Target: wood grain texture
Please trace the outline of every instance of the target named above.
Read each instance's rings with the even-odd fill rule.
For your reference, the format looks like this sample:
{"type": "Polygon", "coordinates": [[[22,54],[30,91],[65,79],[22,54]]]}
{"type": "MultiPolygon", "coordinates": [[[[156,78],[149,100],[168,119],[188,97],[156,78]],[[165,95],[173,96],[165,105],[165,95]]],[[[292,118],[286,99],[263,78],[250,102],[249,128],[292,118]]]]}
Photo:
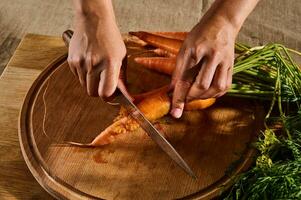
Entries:
{"type": "MultiPolygon", "coordinates": [[[[64,1],[54,0],[50,1],[38,0],[28,0],[25,2],[22,0],[12,0],[8,1],[0,1],[0,75],[22,37],[29,32],[38,34],[55,35],[59,35],[65,30],[71,27],[72,19],[72,10],[71,1],[64,1]]],[[[121,0],[113,0],[116,16],[121,32],[125,32],[137,30],[166,31],[189,31],[197,22],[209,7],[213,0],[189,0],[185,1],[177,0],[154,0],[150,1],[146,0],[133,0],[129,1],[121,0]]],[[[253,44],[258,44],[270,42],[277,42],[285,44],[292,48],[301,50],[301,25],[300,21],[301,9],[301,0],[295,0],[285,1],[279,0],[265,0],[260,2],[258,6],[247,20],[242,29],[237,40],[253,44]]]]}
{"type": "Polygon", "coordinates": [[[64,45],[60,38],[56,37],[43,36],[28,34],[21,42],[4,72],[0,77],[0,138],[1,136],[0,145],[0,199],[53,199],[35,180],[29,171],[22,156],[18,140],[18,117],[21,106],[26,93],[30,87],[32,83],[40,73],[43,68],[50,62],[57,57],[65,53],[64,45]],[[31,44],[34,44],[31,49],[27,47],[31,44]]]}
{"type": "MultiPolygon", "coordinates": [[[[156,123],[164,131],[170,141],[184,158],[188,162],[199,178],[195,180],[188,176],[165,155],[141,129],[122,135],[112,144],[97,148],[83,148],[66,145],[65,141],[88,143],[110,124],[120,108],[111,106],[97,98],[88,97],[69,69],[65,61],[66,57],[62,58],[52,64],[42,73],[29,91],[22,109],[20,121],[20,133],[21,147],[26,161],[31,171],[43,187],[53,195],[60,198],[83,199],[95,198],[104,199],[164,199],[187,198],[209,199],[218,195],[228,186],[231,180],[231,176],[248,167],[253,158],[249,145],[259,131],[263,118],[263,111],[252,101],[230,98],[220,98],[217,104],[208,109],[200,111],[187,111],[181,119],[176,120],[167,116],[156,123]],[[45,127],[46,136],[43,130],[43,121],[45,117],[45,127]]],[[[137,93],[159,87],[166,84],[170,79],[165,76],[148,70],[132,62],[135,56],[130,56],[127,74],[130,91],[137,93]]],[[[146,50],[135,50],[136,55],[146,50]]],[[[127,46],[131,55],[131,48],[127,46]]]]}

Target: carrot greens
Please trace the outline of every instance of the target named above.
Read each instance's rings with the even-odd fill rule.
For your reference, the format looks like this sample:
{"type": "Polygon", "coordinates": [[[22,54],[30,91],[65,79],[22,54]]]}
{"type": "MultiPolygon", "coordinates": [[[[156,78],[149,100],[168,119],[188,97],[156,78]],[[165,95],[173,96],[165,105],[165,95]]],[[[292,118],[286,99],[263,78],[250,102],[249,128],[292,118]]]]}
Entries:
{"type": "Polygon", "coordinates": [[[224,199],[301,199],[301,110],[300,106],[301,100],[301,71],[292,58],[290,53],[301,55],[299,52],[287,48],[279,44],[269,44],[265,46],[249,48],[246,45],[241,48],[241,54],[235,59],[233,82],[232,87],[228,94],[234,96],[266,100],[270,100],[270,107],[264,121],[265,128],[255,145],[259,152],[255,165],[248,171],[235,178],[235,183],[228,194],[224,199]],[[274,125],[278,122],[278,127],[274,125]]]}

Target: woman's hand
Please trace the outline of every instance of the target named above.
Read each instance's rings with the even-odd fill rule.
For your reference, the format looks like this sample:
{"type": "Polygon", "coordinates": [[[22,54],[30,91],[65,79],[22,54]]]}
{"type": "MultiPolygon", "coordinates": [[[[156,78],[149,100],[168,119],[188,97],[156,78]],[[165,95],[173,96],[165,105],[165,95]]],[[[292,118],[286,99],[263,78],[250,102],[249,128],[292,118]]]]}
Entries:
{"type": "Polygon", "coordinates": [[[69,49],[68,62],[71,70],[75,76],[77,76],[81,84],[90,96],[94,96],[107,97],[111,96],[116,89],[121,65],[126,53],[126,48],[121,36],[120,32],[116,24],[112,6],[110,1],[97,1],[89,0],[89,2],[84,2],[75,0],[75,6],[77,9],[75,16],[74,33],[70,42],[69,49]]]}
{"type": "Polygon", "coordinates": [[[227,1],[217,0],[198,24],[190,32],[184,42],[177,57],[176,68],[173,75],[171,84],[174,89],[171,114],[176,118],[181,117],[185,102],[197,99],[204,99],[214,97],[219,97],[225,94],[227,90],[231,87],[234,56],[234,51],[235,39],[242,24],[247,15],[249,14],[256,4],[258,0],[246,1],[235,0],[227,1]],[[190,68],[199,69],[195,74],[187,76],[190,68]],[[237,11],[238,8],[242,10],[237,11]]]}
{"type": "Polygon", "coordinates": [[[212,97],[220,97],[231,87],[232,79],[232,74],[234,55],[235,32],[234,31],[232,25],[221,19],[215,19],[207,22],[197,24],[188,35],[184,42],[178,55],[176,69],[173,75],[172,85],[174,85],[173,102],[173,108],[172,113],[174,117],[180,117],[182,113],[183,108],[186,101],[190,101],[196,99],[204,99],[212,97]],[[185,78],[185,72],[196,65],[200,65],[198,74],[195,74],[196,78],[185,78]]]}

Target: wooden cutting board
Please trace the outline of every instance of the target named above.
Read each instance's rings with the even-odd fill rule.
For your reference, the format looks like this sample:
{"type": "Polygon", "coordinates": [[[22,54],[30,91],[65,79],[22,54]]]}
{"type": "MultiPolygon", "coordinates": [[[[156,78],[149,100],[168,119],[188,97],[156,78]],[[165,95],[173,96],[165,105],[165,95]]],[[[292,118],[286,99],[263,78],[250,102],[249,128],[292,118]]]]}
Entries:
{"type": "MultiPolygon", "coordinates": [[[[66,55],[62,55],[45,69],[34,83],[27,94],[21,111],[19,129],[19,136],[22,152],[29,169],[37,180],[49,193],[58,198],[81,199],[209,199],[218,195],[231,184],[231,178],[249,166],[253,158],[254,150],[249,146],[260,129],[263,118],[262,108],[253,101],[228,97],[220,98],[215,105],[205,110],[185,112],[181,120],[175,120],[168,116],[156,122],[172,144],[184,158],[198,176],[196,181],[186,174],[148,138],[142,129],[121,136],[112,144],[96,148],[84,148],[67,145],[66,141],[88,143],[106,127],[111,124],[120,107],[108,105],[98,98],[88,97],[68,68],[66,61],[66,55]]],[[[169,77],[145,69],[133,62],[133,58],[142,54],[150,54],[128,42],[127,46],[130,57],[127,74],[129,91],[133,93],[138,93],[156,88],[169,82],[169,77]]]]}

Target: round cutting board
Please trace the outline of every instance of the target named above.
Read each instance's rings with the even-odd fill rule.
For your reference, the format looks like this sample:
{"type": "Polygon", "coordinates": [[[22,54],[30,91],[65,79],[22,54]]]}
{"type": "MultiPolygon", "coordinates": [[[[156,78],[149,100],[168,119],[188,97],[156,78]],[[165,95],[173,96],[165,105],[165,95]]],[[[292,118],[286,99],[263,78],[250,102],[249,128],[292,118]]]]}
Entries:
{"type": "MultiPolygon", "coordinates": [[[[119,136],[115,142],[105,146],[93,148],[84,148],[67,145],[65,141],[88,143],[110,124],[118,113],[119,107],[106,104],[99,98],[89,97],[69,70],[65,54],[47,67],[33,84],[26,97],[21,111],[19,129],[19,137],[23,155],[30,170],[39,183],[52,195],[61,199],[190,199],[209,199],[218,195],[230,185],[233,177],[248,167],[253,160],[254,150],[250,148],[250,144],[260,129],[263,118],[263,110],[252,101],[236,98],[224,97],[217,100],[216,104],[206,110],[185,112],[183,117],[177,121],[167,116],[156,122],[159,128],[166,133],[168,139],[187,162],[197,176],[196,180],[186,174],[164,153],[157,146],[141,129],[119,136]]],[[[131,50],[129,46],[128,51],[133,54],[129,59],[128,69],[127,73],[129,90],[133,93],[145,91],[156,88],[169,82],[169,77],[147,70],[133,62],[134,56],[140,56],[138,52],[143,50],[131,50]]]]}

